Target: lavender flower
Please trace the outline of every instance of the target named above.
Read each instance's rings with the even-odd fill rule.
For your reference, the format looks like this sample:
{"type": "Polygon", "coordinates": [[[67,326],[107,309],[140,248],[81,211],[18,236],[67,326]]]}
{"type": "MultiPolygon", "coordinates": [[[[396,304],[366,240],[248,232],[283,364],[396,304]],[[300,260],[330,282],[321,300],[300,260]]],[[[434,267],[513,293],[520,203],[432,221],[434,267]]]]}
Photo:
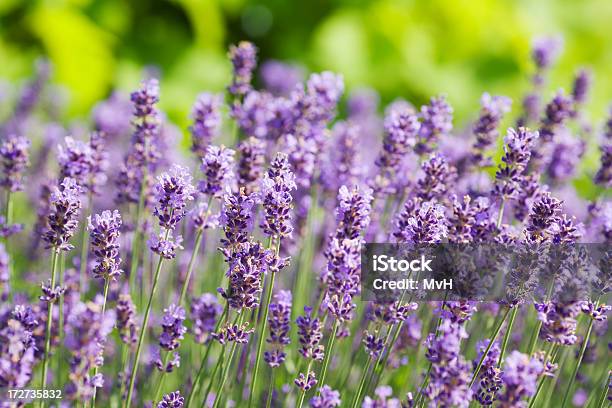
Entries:
{"type": "Polygon", "coordinates": [[[473,147],[474,152],[472,156],[477,165],[482,166],[490,166],[492,162],[490,157],[485,157],[485,151],[490,148],[497,139],[499,135],[498,128],[504,114],[510,111],[511,101],[509,98],[502,96],[492,96],[485,92],[480,100],[482,106],[479,118],[473,128],[473,132],[476,137],[473,147]]]}
{"type": "Polygon", "coordinates": [[[106,134],[109,138],[114,139],[123,135],[127,135],[130,129],[130,116],[129,112],[130,106],[130,102],[126,95],[119,92],[113,92],[109,98],[97,104],[94,108],[92,114],[92,118],[96,131],[106,134]]]}
{"type": "Polygon", "coordinates": [[[422,169],[425,175],[417,181],[417,196],[425,201],[429,201],[433,199],[441,199],[446,193],[447,187],[453,180],[456,174],[455,169],[449,165],[443,156],[438,154],[432,154],[430,158],[422,164],[422,169]]]}
{"type": "Polygon", "coordinates": [[[589,70],[585,69],[581,69],[576,73],[573,85],[572,94],[573,99],[576,104],[581,105],[585,103],[588,97],[592,81],[592,74],[589,70]]]}
{"type": "Polygon", "coordinates": [[[230,192],[224,196],[224,205],[221,220],[226,238],[221,239],[224,254],[227,262],[231,258],[233,251],[248,241],[249,233],[252,226],[253,218],[253,210],[256,203],[254,195],[247,195],[243,189],[239,193],[235,194],[230,192]]]}
{"type": "Polygon", "coordinates": [[[286,355],[282,348],[290,343],[289,333],[290,327],[292,300],[291,291],[282,290],[275,294],[274,302],[269,305],[269,311],[268,322],[270,329],[270,336],[266,341],[273,346],[273,350],[264,352],[264,360],[272,367],[277,367],[285,361],[286,355]]]}
{"type": "Polygon", "coordinates": [[[91,133],[89,142],[89,146],[91,150],[91,156],[89,174],[89,179],[86,185],[91,192],[95,194],[99,194],[100,186],[107,182],[107,176],[105,173],[108,166],[108,154],[105,149],[107,140],[107,133],[96,131],[91,133]]]}
{"type": "Polygon", "coordinates": [[[543,193],[538,201],[534,203],[528,218],[528,224],[526,228],[526,235],[529,241],[529,242],[540,243],[551,239],[551,227],[560,221],[559,215],[561,208],[562,202],[550,195],[550,193],[543,193]]]}
{"type": "Polygon", "coordinates": [[[517,407],[525,407],[528,405],[523,400],[534,395],[536,391],[537,381],[544,368],[541,362],[536,358],[531,358],[525,354],[515,350],[506,357],[502,377],[505,389],[499,398],[499,406],[504,408],[517,407]]]}
{"type": "Polygon", "coordinates": [[[153,252],[157,254],[163,258],[168,260],[176,258],[176,251],[183,249],[182,243],[183,239],[180,235],[175,238],[173,236],[172,230],[168,230],[164,233],[156,234],[151,235],[147,243],[149,247],[153,252]]]}
{"type": "Polygon", "coordinates": [[[206,179],[199,182],[198,188],[201,193],[216,197],[220,196],[223,191],[229,186],[233,178],[232,169],[234,165],[234,156],[235,152],[231,149],[221,146],[217,146],[209,145],[206,154],[203,159],[201,169],[206,179]]]}
{"type": "Polygon", "coordinates": [[[246,193],[249,194],[259,190],[259,181],[264,172],[265,158],[265,143],[261,140],[254,137],[249,137],[243,141],[238,145],[238,149],[240,156],[237,167],[238,179],[238,186],[245,189],[246,193]]]}
{"type": "Polygon", "coordinates": [[[192,110],[192,114],[193,124],[189,129],[192,135],[192,143],[191,150],[202,160],[205,156],[209,145],[218,132],[221,122],[221,115],[220,110],[222,103],[222,96],[218,94],[201,93],[197,98],[192,110]]]}
{"type": "Polygon", "coordinates": [[[37,328],[38,324],[31,308],[21,305],[16,305],[6,320],[0,319],[0,387],[9,389],[14,388],[24,388],[31,382],[35,361],[35,356],[36,346],[32,331],[37,328]]]}
{"type": "Polygon", "coordinates": [[[0,238],[7,238],[13,235],[20,233],[23,229],[23,224],[8,224],[6,219],[4,215],[0,216],[0,238]]]}
{"type": "Polygon", "coordinates": [[[93,270],[94,277],[98,278],[114,280],[123,272],[120,268],[121,260],[119,256],[119,245],[120,231],[122,224],[122,219],[118,209],[111,212],[107,210],[100,214],[96,214],[92,217],[88,217],[88,229],[90,232],[91,245],[96,259],[96,264],[93,270]]]}
{"type": "Polygon", "coordinates": [[[362,161],[361,153],[358,148],[358,144],[361,129],[357,124],[351,121],[339,121],[334,125],[333,130],[334,145],[330,147],[327,160],[321,172],[321,180],[327,189],[333,191],[337,191],[340,186],[345,185],[351,186],[358,185],[365,170],[362,161]]]}
{"type": "Polygon", "coordinates": [[[197,343],[203,343],[207,340],[209,335],[214,331],[216,323],[222,311],[222,307],[219,303],[216,296],[210,293],[204,293],[199,297],[192,300],[191,305],[191,321],[193,322],[192,329],[195,339],[197,343]]]}
{"type": "Polygon", "coordinates": [[[434,147],[441,136],[449,134],[452,129],[453,111],[452,107],[448,103],[443,95],[438,97],[432,97],[428,105],[424,105],[421,109],[420,115],[422,122],[419,131],[418,138],[414,147],[415,152],[419,155],[427,154],[432,152],[434,147]]]}
{"type": "Polygon", "coordinates": [[[174,352],[179,346],[187,330],[183,323],[186,317],[185,310],[181,307],[173,304],[164,310],[164,315],[162,319],[162,332],[159,339],[159,343],[160,347],[170,353],[171,351],[173,358],[168,363],[165,367],[160,357],[155,360],[155,365],[160,371],[167,372],[172,372],[175,367],[180,365],[180,357],[178,353],[174,352]]]}
{"type": "Polygon", "coordinates": [[[504,140],[504,155],[495,176],[496,180],[492,194],[499,197],[503,200],[518,198],[518,196],[524,172],[531,157],[531,149],[534,142],[538,137],[538,133],[529,131],[527,128],[520,127],[517,131],[509,127],[506,138],[504,140]]]}
{"type": "Polygon", "coordinates": [[[308,371],[307,374],[299,373],[298,377],[294,381],[295,385],[299,388],[304,392],[309,390],[317,384],[316,377],[314,371],[308,371]]]}
{"type": "MultiPolygon", "coordinates": [[[[490,406],[497,400],[499,391],[502,387],[501,375],[502,371],[496,366],[499,358],[500,352],[499,344],[496,342],[491,347],[482,364],[478,379],[478,386],[475,392],[475,397],[480,404],[486,406],[490,406]]],[[[476,346],[478,354],[473,364],[476,368],[490,341],[489,338],[478,342],[476,346]]]]}
{"type": "Polygon", "coordinates": [[[23,137],[13,135],[5,139],[0,147],[0,159],[2,163],[3,171],[2,179],[0,180],[0,184],[11,192],[15,192],[23,190],[22,178],[24,170],[29,164],[29,155],[30,141],[23,137]]]}
{"type": "Polygon", "coordinates": [[[546,69],[553,65],[558,58],[562,50],[563,43],[561,38],[554,36],[543,36],[535,39],[532,46],[532,58],[538,69],[546,69]]]}
{"type": "Polygon", "coordinates": [[[600,149],[601,150],[600,167],[595,175],[594,182],[608,188],[612,186],[612,108],[611,108],[605,127],[602,143],[600,149]]]}
{"type": "Polygon", "coordinates": [[[186,214],[186,210],[187,202],[193,200],[195,189],[191,183],[192,178],[187,169],[178,165],[174,165],[168,173],[164,173],[158,177],[158,182],[156,186],[156,194],[157,204],[154,209],[154,215],[158,217],[159,225],[166,230],[174,230],[176,226],[186,214]]]}
{"type": "Polygon", "coordinates": [[[81,190],[74,179],[68,178],[64,178],[62,182],[59,186],[54,187],[51,197],[50,211],[47,218],[48,222],[48,228],[43,235],[43,239],[47,244],[47,248],[52,248],[56,251],[68,251],[74,248],[69,242],[76,231],[78,224],[78,218],[81,207],[81,202],[79,198],[81,190]]]}
{"type": "Polygon", "coordinates": [[[4,302],[8,299],[8,295],[10,290],[10,286],[9,264],[10,260],[5,248],[4,244],[0,243],[0,300],[4,302]]]}
{"type": "Polygon", "coordinates": [[[184,404],[185,400],[183,396],[181,396],[180,391],[174,391],[170,393],[163,396],[162,400],[158,403],[157,408],[182,408],[184,404]]]}
{"type": "Polygon", "coordinates": [[[128,345],[135,345],[137,341],[137,336],[138,328],[135,320],[136,314],[136,309],[129,294],[120,294],[118,299],[116,308],[117,320],[117,326],[121,340],[128,345]]]}
{"type": "Polygon", "coordinates": [[[564,125],[568,119],[574,115],[573,106],[573,102],[571,98],[564,95],[563,91],[559,91],[546,107],[545,116],[542,121],[542,126],[539,133],[542,141],[547,142],[551,141],[554,137],[564,125]]]}
{"type": "Polygon", "coordinates": [[[432,202],[425,202],[417,206],[413,200],[408,200],[405,205],[396,222],[396,229],[393,235],[399,242],[416,243],[420,244],[431,243],[439,243],[446,236],[447,232],[443,207],[432,202]]]}
{"type": "Polygon", "coordinates": [[[319,319],[311,317],[312,308],[305,306],[304,309],[304,315],[298,317],[296,321],[298,332],[300,347],[298,351],[305,359],[313,359],[317,361],[322,361],[324,357],[324,347],[320,343],[322,336],[322,325],[319,319]]]}
{"type": "Polygon", "coordinates": [[[261,66],[260,75],[265,88],[273,94],[284,96],[289,95],[304,78],[304,71],[301,66],[285,63],[275,60],[268,60],[261,66]]]}
{"type": "Polygon", "coordinates": [[[257,49],[251,42],[242,41],[237,46],[235,45],[230,46],[229,57],[233,66],[233,77],[231,86],[229,88],[230,93],[235,96],[241,96],[246,94],[251,88],[252,73],[256,66],[257,49]]]}
{"type": "Polygon", "coordinates": [[[384,347],[385,343],[384,342],[384,338],[378,337],[376,335],[366,331],[364,339],[362,341],[366,350],[367,354],[376,361],[376,360],[382,351],[384,347]]]}
{"type": "Polygon", "coordinates": [[[73,139],[69,136],[64,139],[65,146],[58,146],[58,160],[60,167],[60,178],[64,178],[68,177],[74,179],[78,185],[84,189],[88,187],[93,161],[93,152],[89,143],[73,139]]]}
{"type": "Polygon", "coordinates": [[[334,236],[339,239],[357,239],[367,228],[370,222],[370,218],[372,197],[372,190],[368,188],[362,189],[356,186],[349,188],[344,185],[339,188],[337,199],[337,206],[335,211],[337,226],[336,231],[334,236]]]}
{"type": "Polygon", "coordinates": [[[374,392],[377,398],[372,398],[368,396],[365,397],[361,408],[399,408],[402,406],[399,400],[395,398],[391,398],[393,391],[390,386],[378,386],[374,392]]]}
{"type": "Polygon", "coordinates": [[[233,342],[241,344],[245,344],[248,343],[250,334],[254,333],[254,329],[248,329],[248,322],[241,325],[231,324],[224,326],[219,332],[211,334],[213,338],[223,345],[229,342],[233,342]]]}
{"type": "Polygon", "coordinates": [[[310,401],[310,406],[313,408],[332,408],[340,406],[341,403],[340,394],[339,392],[334,390],[327,385],[323,385],[319,390],[319,395],[314,397],[310,401]]]}
{"type": "Polygon", "coordinates": [[[547,302],[545,303],[534,303],[535,308],[538,313],[538,318],[542,323],[542,328],[540,332],[540,337],[548,342],[564,345],[571,345],[575,344],[577,340],[576,331],[577,324],[576,317],[580,312],[580,305],[576,304],[566,304],[547,302]]]}
{"type": "Polygon", "coordinates": [[[552,148],[546,169],[546,173],[550,178],[552,182],[559,182],[568,180],[573,176],[576,168],[585,152],[586,144],[584,140],[574,138],[568,130],[558,132],[557,140],[552,148]]]}
{"type": "Polygon", "coordinates": [[[287,155],[283,153],[279,152],[272,161],[268,170],[263,179],[261,189],[263,197],[264,219],[262,220],[261,227],[267,236],[281,238],[290,237],[293,229],[290,218],[293,198],[291,192],[297,188],[294,179],[294,175],[291,170],[287,155]]]}

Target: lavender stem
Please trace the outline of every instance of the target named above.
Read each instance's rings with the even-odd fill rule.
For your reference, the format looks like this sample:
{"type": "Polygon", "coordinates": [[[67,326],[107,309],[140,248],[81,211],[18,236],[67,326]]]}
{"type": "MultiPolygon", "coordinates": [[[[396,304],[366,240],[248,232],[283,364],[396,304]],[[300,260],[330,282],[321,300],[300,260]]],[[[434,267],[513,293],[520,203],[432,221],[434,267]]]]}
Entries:
{"type": "Polygon", "coordinates": [[[503,339],[498,362],[498,367],[501,367],[504,357],[505,351],[507,347],[515,318],[518,310],[518,305],[513,307],[510,315],[510,319],[503,339]]]}
{"type": "MultiPolygon", "coordinates": [[[[49,300],[48,305],[45,340],[45,350],[43,360],[42,372],[41,387],[44,391],[46,389],[48,365],[49,359],[49,355],[51,340],[51,331],[53,312],[53,307],[54,303],[49,300]]],[[[51,288],[55,288],[56,279],[57,271],[58,249],[52,249],[52,261],[51,288]]],[[[45,400],[41,400],[40,405],[42,407],[46,406],[45,400]]]]}
{"type": "MultiPolygon", "coordinates": [[[[108,296],[108,292],[110,284],[110,279],[105,279],[103,296],[103,300],[101,313],[101,317],[103,320],[106,307],[107,300],[108,296]]],[[[91,404],[92,408],[95,408],[97,387],[94,387],[93,392],[92,398],[92,402],[91,404]]],[[[96,376],[98,372],[98,368],[97,364],[94,368],[94,376],[96,376]]]]}

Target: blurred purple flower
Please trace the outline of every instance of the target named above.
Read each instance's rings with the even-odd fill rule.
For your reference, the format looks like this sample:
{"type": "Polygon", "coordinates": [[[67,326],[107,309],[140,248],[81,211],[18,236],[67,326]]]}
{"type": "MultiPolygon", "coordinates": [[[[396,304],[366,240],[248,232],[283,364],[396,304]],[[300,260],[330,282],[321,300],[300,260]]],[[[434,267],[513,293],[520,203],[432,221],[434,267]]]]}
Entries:
{"type": "Polygon", "coordinates": [[[310,404],[311,408],[332,408],[340,406],[341,403],[340,394],[339,392],[334,390],[327,385],[323,385],[319,390],[319,395],[315,396],[310,400],[310,404]]]}
{"type": "Polygon", "coordinates": [[[236,45],[231,45],[229,51],[228,55],[233,66],[233,77],[231,86],[228,88],[230,93],[235,96],[240,96],[246,94],[251,88],[252,75],[257,63],[257,48],[251,43],[246,41],[242,41],[236,45]]]}
{"type": "Polygon", "coordinates": [[[192,329],[196,342],[203,343],[207,341],[208,337],[214,330],[218,319],[222,312],[222,307],[219,303],[216,296],[210,293],[203,293],[200,297],[192,299],[191,306],[191,313],[192,329]]]}
{"type": "Polygon", "coordinates": [[[225,191],[226,187],[230,187],[233,180],[234,150],[227,148],[223,145],[219,146],[209,145],[206,150],[206,154],[202,160],[202,164],[201,169],[206,179],[199,181],[198,188],[201,193],[214,197],[219,197],[225,191]]]}
{"type": "Polygon", "coordinates": [[[262,140],[254,137],[250,137],[240,142],[237,148],[240,153],[240,158],[237,165],[238,181],[239,188],[244,188],[247,194],[259,191],[260,180],[264,172],[265,158],[265,151],[266,145],[262,140]]]}
{"type": "Polygon", "coordinates": [[[304,80],[304,70],[300,65],[290,64],[275,60],[268,60],[261,65],[260,74],[264,87],[271,93],[276,95],[287,96],[300,83],[304,80]]]}
{"type": "Polygon", "coordinates": [[[78,224],[78,219],[81,206],[80,196],[81,190],[74,179],[68,178],[64,178],[60,185],[54,187],[50,199],[50,211],[47,216],[48,226],[47,230],[43,233],[43,239],[47,244],[47,248],[52,248],[56,251],[68,251],[74,248],[69,242],[76,231],[78,224]]]}
{"type": "Polygon", "coordinates": [[[29,164],[29,150],[31,143],[26,138],[12,135],[5,139],[0,146],[0,159],[2,163],[3,171],[2,177],[0,184],[11,192],[15,192],[23,190],[22,180],[24,171],[29,164]]]}
{"type": "Polygon", "coordinates": [[[192,135],[192,143],[191,150],[202,160],[205,156],[209,145],[219,130],[221,122],[221,114],[220,109],[223,102],[221,94],[200,93],[192,109],[192,114],[193,124],[189,129],[192,135]]]}
{"type": "Polygon", "coordinates": [[[288,156],[284,153],[278,152],[272,162],[262,181],[261,192],[263,199],[263,203],[264,217],[261,224],[264,233],[268,236],[280,239],[291,236],[293,229],[291,222],[291,211],[293,207],[292,203],[293,199],[291,191],[296,190],[295,177],[292,171],[288,160],[288,156]]]}
{"type": "Polygon", "coordinates": [[[123,272],[120,268],[121,262],[119,251],[120,247],[119,242],[122,219],[118,210],[110,211],[106,210],[101,213],[88,217],[88,229],[90,232],[90,239],[93,253],[96,258],[96,264],[93,270],[94,277],[98,278],[114,280],[123,272]]]}
{"type": "Polygon", "coordinates": [[[274,302],[269,304],[269,313],[268,322],[270,329],[270,336],[266,341],[273,346],[273,350],[264,352],[264,360],[272,367],[277,367],[285,361],[286,353],[283,351],[284,347],[290,343],[290,339],[289,335],[291,316],[292,296],[290,291],[282,290],[275,294],[274,302]]]}

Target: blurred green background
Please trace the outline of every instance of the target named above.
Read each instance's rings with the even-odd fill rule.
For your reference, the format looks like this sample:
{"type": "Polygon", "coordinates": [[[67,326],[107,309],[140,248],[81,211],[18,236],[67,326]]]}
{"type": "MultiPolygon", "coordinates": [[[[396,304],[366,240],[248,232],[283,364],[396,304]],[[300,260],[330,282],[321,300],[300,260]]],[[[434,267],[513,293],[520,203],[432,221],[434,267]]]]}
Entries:
{"type": "Polygon", "coordinates": [[[402,95],[416,104],[424,102],[430,95],[442,92],[447,94],[460,120],[471,118],[478,108],[479,97],[483,91],[506,94],[515,99],[515,112],[521,96],[529,86],[529,76],[533,68],[529,60],[529,46],[533,36],[541,34],[561,34],[565,40],[565,49],[559,64],[552,70],[549,93],[561,86],[569,91],[573,74],[579,66],[590,66],[594,71],[596,84],[589,108],[591,114],[601,117],[611,96],[612,38],[612,0],[520,0],[385,0],[381,1],[353,0],[324,1],[252,0],[0,0],[0,79],[20,80],[31,73],[33,59],[46,54],[54,64],[54,82],[65,87],[69,100],[68,116],[85,115],[96,101],[108,95],[114,87],[127,90],[136,87],[145,66],[156,66],[162,74],[162,106],[176,122],[183,125],[196,94],[204,89],[222,90],[229,80],[230,68],[225,56],[228,44],[243,39],[252,40],[259,47],[261,60],[275,58],[299,62],[312,71],[327,69],[342,72],[349,88],[368,84],[380,92],[384,103],[402,95]]]}

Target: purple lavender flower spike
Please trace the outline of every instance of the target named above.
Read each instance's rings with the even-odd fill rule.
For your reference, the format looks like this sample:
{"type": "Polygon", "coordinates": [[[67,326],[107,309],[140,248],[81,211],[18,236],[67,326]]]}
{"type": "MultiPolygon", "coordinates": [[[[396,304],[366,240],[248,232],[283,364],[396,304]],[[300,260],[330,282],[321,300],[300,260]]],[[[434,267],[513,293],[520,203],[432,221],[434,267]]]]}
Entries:
{"type": "Polygon", "coordinates": [[[368,396],[365,397],[361,408],[399,408],[403,406],[398,399],[392,397],[393,391],[390,386],[378,386],[374,392],[377,398],[372,398],[368,396]]]}
{"type": "Polygon", "coordinates": [[[94,277],[98,278],[114,280],[123,272],[120,268],[121,262],[119,251],[119,245],[120,231],[122,224],[122,219],[118,210],[110,211],[106,210],[100,214],[96,214],[92,217],[88,217],[88,229],[90,232],[90,236],[92,251],[96,259],[96,264],[93,270],[94,277]]]}
{"type": "Polygon", "coordinates": [[[158,178],[158,182],[156,186],[156,198],[157,203],[154,209],[154,215],[158,217],[159,225],[166,230],[174,230],[176,226],[186,214],[186,210],[187,202],[194,199],[195,189],[191,183],[192,179],[187,168],[177,165],[173,165],[169,172],[161,174],[158,178]]]}
{"type": "Polygon", "coordinates": [[[224,327],[218,332],[212,334],[212,338],[213,338],[223,345],[229,342],[233,342],[241,344],[245,344],[248,343],[250,335],[254,332],[254,329],[248,329],[248,322],[247,322],[240,326],[235,324],[229,324],[224,327]]]}
{"type": "Polygon", "coordinates": [[[106,183],[107,179],[106,171],[108,166],[108,152],[106,151],[107,135],[106,133],[98,131],[93,131],[90,136],[89,145],[91,149],[91,159],[89,173],[89,179],[87,183],[87,186],[90,191],[95,194],[99,194],[100,186],[106,183]]]}
{"type": "Polygon", "coordinates": [[[137,335],[138,329],[135,318],[136,318],[136,308],[129,294],[120,294],[118,299],[116,308],[117,318],[117,326],[121,340],[127,345],[134,346],[138,340],[137,335]]]}
{"type": "MultiPolygon", "coordinates": [[[[283,99],[275,99],[272,95],[265,92],[253,91],[249,91],[244,97],[241,103],[235,103],[231,108],[231,115],[236,121],[241,130],[245,135],[262,139],[276,139],[274,130],[279,130],[274,128],[274,122],[278,119],[276,115],[281,115],[281,112],[276,110],[281,107],[283,99]]],[[[291,117],[294,113],[291,110],[291,117]]]]}
{"type": "Polygon", "coordinates": [[[473,132],[476,138],[473,147],[473,158],[479,166],[488,166],[492,164],[491,157],[485,157],[485,151],[490,148],[497,139],[499,135],[498,127],[504,115],[510,111],[511,105],[511,99],[503,96],[492,96],[485,92],[481,99],[481,110],[479,118],[473,128],[473,132]]]}
{"type": "Polygon", "coordinates": [[[542,373],[544,368],[541,362],[536,358],[531,358],[525,354],[515,350],[506,357],[503,368],[502,379],[505,386],[504,392],[500,395],[499,399],[500,407],[509,408],[509,407],[526,406],[526,404],[523,400],[534,395],[536,391],[538,378],[542,373]]]}
{"type": "Polygon", "coordinates": [[[239,246],[248,242],[250,232],[253,222],[253,213],[256,202],[254,195],[248,195],[242,190],[235,194],[228,191],[224,197],[224,204],[222,212],[221,221],[226,238],[221,239],[221,243],[225,250],[226,260],[230,259],[234,249],[239,249],[239,246]]]}
{"type": "Polygon", "coordinates": [[[556,62],[563,48],[563,40],[557,36],[542,36],[534,39],[532,46],[532,58],[534,62],[539,70],[548,68],[556,62]]]}
{"type": "Polygon", "coordinates": [[[260,139],[253,137],[249,137],[238,144],[238,150],[240,153],[240,158],[237,165],[238,181],[239,188],[244,188],[248,195],[259,190],[260,180],[264,172],[265,158],[265,143],[260,139]]]}
{"type": "Polygon", "coordinates": [[[65,146],[58,146],[58,160],[60,167],[60,178],[64,178],[68,177],[74,179],[78,185],[84,189],[88,187],[93,160],[93,152],[89,143],[84,142],[68,136],[64,139],[65,146]]]}
{"type": "Polygon", "coordinates": [[[432,154],[430,158],[422,164],[422,168],[424,176],[417,181],[417,196],[425,201],[429,201],[433,199],[440,200],[445,196],[448,186],[454,179],[456,175],[456,170],[448,164],[445,158],[439,154],[432,154]]]}
{"type": "Polygon", "coordinates": [[[282,290],[275,294],[274,302],[269,305],[269,313],[268,322],[270,329],[270,336],[266,341],[273,346],[273,350],[264,352],[264,359],[270,367],[277,367],[285,361],[286,355],[283,348],[290,343],[289,333],[290,327],[292,300],[291,291],[282,290]]]}
{"type": "Polygon", "coordinates": [[[175,391],[170,393],[163,396],[162,400],[158,403],[157,408],[182,408],[185,401],[184,397],[180,393],[180,391],[175,391]]]}
{"type": "Polygon", "coordinates": [[[246,94],[251,88],[252,75],[256,65],[257,49],[251,42],[243,41],[236,45],[231,45],[229,51],[229,57],[233,66],[233,77],[231,86],[229,88],[229,92],[235,96],[241,96],[246,94]]]}
{"type": "Polygon", "coordinates": [[[36,359],[35,357],[36,343],[32,332],[38,328],[38,322],[35,317],[31,308],[21,305],[16,305],[12,311],[8,314],[6,321],[0,316],[0,387],[9,389],[14,388],[24,388],[29,384],[32,378],[33,370],[36,359]]]}
{"type": "Polygon", "coordinates": [[[333,128],[333,136],[334,140],[323,168],[321,170],[321,181],[326,188],[332,191],[337,191],[340,186],[346,185],[348,186],[359,185],[365,169],[358,146],[361,133],[360,126],[351,121],[338,121],[333,128]]]}
{"type": "Polygon", "coordinates": [[[291,191],[296,190],[295,177],[290,167],[288,156],[284,153],[278,152],[270,164],[269,168],[262,181],[261,192],[263,197],[264,219],[262,220],[261,227],[266,235],[272,237],[276,237],[280,239],[291,236],[293,229],[291,222],[291,211],[293,207],[292,203],[293,199],[291,191]]]}
{"type": "Polygon", "coordinates": [[[368,188],[362,189],[356,186],[349,188],[343,185],[338,191],[337,202],[338,203],[335,212],[337,225],[335,237],[339,239],[357,239],[367,228],[370,223],[371,204],[373,199],[372,190],[368,188]]]}
{"type": "Polygon", "coordinates": [[[334,408],[340,406],[341,403],[340,394],[339,392],[334,390],[327,385],[323,385],[319,390],[319,395],[314,397],[310,401],[310,408],[334,408]]]}
{"type": "Polygon", "coordinates": [[[560,214],[562,202],[551,196],[549,192],[542,194],[538,201],[534,203],[528,218],[528,223],[526,227],[526,235],[529,242],[539,243],[549,241],[552,235],[551,227],[555,226],[561,219],[560,214]]]}
{"type": "Polygon", "coordinates": [[[221,146],[208,145],[206,154],[203,159],[201,169],[206,179],[199,182],[198,187],[199,191],[204,194],[215,197],[219,197],[232,182],[233,178],[234,154],[234,150],[221,146]]]}
{"type": "Polygon", "coordinates": [[[576,317],[580,312],[580,306],[576,304],[564,304],[558,303],[549,302],[545,303],[535,303],[534,305],[538,314],[538,318],[542,323],[542,328],[540,332],[540,337],[546,341],[552,343],[557,343],[561,345],[572,345],[576,343],[577,339],[576,333],[577,323],[576,317]]]}
{"type": "MultiPolygon", "coordinates": [[[[482,364],[478,379],[478,385],[475,391],[475,397],[480,404],[486,406],[491,406],[497,400],[499,391],[502,387],[501,375],[502,371],[496,366],[499,358],[500,352],[499,344],[497,342],[492,345],[482,364]]],[[[489,338],[478,342],[476,346],[478,353],[477,357],[473,362],[473,367],[477,366],[490,341],[489,338]]]]}
{"type": "Polygon", "coordinates": [[[24,171],[29,164],[29,155],[30,141],[23,137],[12,135],[5,139],[0,147],[0,158],[3,169],[2,179],[0,181],[0,185],[7,189],[11,192],[15,192],[23,190],[23,185],[22,180],[24,171]]]}
{"type": "Polygon", "coordinates": [[[310,76],[306,83],[305,112],[307,118],[312,121],[317,122],[322,122],[331,120],[335,114],[336,108],[344,91],[344,81],[342,76],[328,71],[324,71],[320,73],[315,73],[310,76]]]}
{"type": "Polygon", "coordinates": [[[191,319],[193,323],[192,330],[197,343],[203,343],[207,341],[209,336],[214,330],[218,319],[222,312],[222,307],[219,303],[216,296],[210,293],[204,293],[199,297],[192,300],[191,305],[191,319]]]}
{"type": "Polygon", "coordinates": [[[9,257],[5,249],[4,244],[0,243],[0,300],[3,302],[7,301],[10,288],[9,261],[9,257]]]}
{"type": "Polygon", "coordinates": [[[324,348],[320,343],[323,336],[322,333],[322,325],[319,319],[311,317],[312,308],[305,306],[304,309],[304,315],[298,317],[296,321],[298,332],[300,347],[298,351],[305,359],[313,359],[317,361],[322,361],[324,357],[324,348]]]}
{"type": "Polygon", "coordinates": [[[182,236],[173,237],[172,230],[167,230],[166,233],[153,234],[148,241],[149,248],[155,253],[165,259],[169,260],[175,258],[177,250],[183,249],[182,242],[182,236]]]}
{"type": "Polygon", "coordinates": [[[314,371],[310,371],[306,374],[300,372],[298,376],[294,381],[295,385],[299,388],[304,392],[309,390],[317,384],[316,377],[314,371]]]}
{"type": "Polygon", "coordinates": [[[565,124],[567,120],[574,115],[574,107],[572,98],[567,96],[560,90],[546,107],[545,111],[545,115],[542,121],[542,125],[539,132],[542,141],[547,142],[551,141],[554,137],[565,124]]]}
{"type": "Polygon", "coordinates": [[[260,75],[265,88],[274,95],[285,96],[289,95],[294,90],[296,86],[304,80],[304,69],[298,65],[290,64],[275,60],[268,60],[262,64],[260,71],[260,75]]]}
{"type": "Polygon", "coordinates": [[[432,152],[437,142],[441,136],[449,134],[452,129],[453,110],[443,95],[438,97],[432,97],[428,105],[424,105],[421,109],[420,115],[422,122],[419,131],[419,136],[414,149],[418,155],[424,155],[432,152]]]}
{"type": "Polygon", "coordinates": [[[408,200],[398,218],[396,224],[396,229],[393,234],[398,242],[415,243],[419,244],[432,243],[439,243],[442,239],[446,237],[448,229],[445,223],[444,209],[441,205],[431,202],[425,202],[416,207],[414,201],[408,200]]]}
{"type": "Polygon", "coordinates": [[[159,344],[162,348],[168,351],[175,350],[180,344],[180,340],[182,340],[187,329],[183,324],[186,317],[185,310],[181,307],[174,304],[164,310],[164,315],[162,321],[162,327],[163,331],[160,337],[159,344]]]}
{"type": "Polygon", "coordinates": [[[606,124],[600,149],[601,150],[600,167],[595,175],[594,182],[606,188],[612,187],[612,109],[611,107],[606,124]]]}
{"type": "Polygon", "coordinates": [[[365,348],[368,355],[376,361],[376,360],[382,351],[384,347],[384,338],[377,337],[375,334],[370,333],[366,331],[365,336],[362,342],[363,342],[365,348]]]}
{"type": "Polygon", "coordinates": [[[586,145],[585,141],[574,137],[567,129],[563,129],[557,133],[557,140],[552,147],[552,151],[547,159],[548,163],[546,169],[546,174],[550,177],[551,181],[556,183],[569,180],[574,176],[575,170],[583,156],[586,150],[586,145]]]}
{"type": "Polygon", "coordinates": [[[19,233],[23,230],[23,224],[7,224],[5,216],[1,215],[0,218],[0,238],[6,238],[19,233]]]}
{"type": "Polygon", "coordinates": [[[516,130],[509,128],[506,136],[504,140],[504,155],[495,176],[495,184],[491,195],[499,197],[503,200],[514,199],[518,198],[527,165],[531,157],[531,150],[535,141],[538,137],[538,133],[529,131],[527,128],[521,127],[516,130]]]}
{"type": "Polygon", "coordinates": [[[572,95],[573,99],[576,104],[581,105],[587,101],[592,82],[592,74],[590,70],[586,69],[580,69],[576,74],[573,84],[572,95]]]}
{"type": "Polygon", "coordinates": [[[81,207],[80,195],[81,189],[77,184],[75,180],[70,178],[64,178],[60,185],[54,187],[51,197],[50,211],[48,215],[48,228],[43,235],[43,239],[47,244],[47,248],[52,248],[57,251],[68,251],[74,248],[69,242],[75,233],[78,226],[78,218],[81,207]]]}
{"type": "Polygon", "coordinates": [[[222,103],[222,96],[218,94],[201,93],[197,98],[192,110],[192,114],[193,124],[189,129],[192,135],[192,144],[191,149],[201,160],[206,156],[207,148],[211,143],[212,139],[216,136],[219,130],[221,122],[221,115],[220,110],[222,103]]]}
{"type": "Polygon", "coordinates": [[[108,135],[109,138],[114,139],[128,134],[130,127],[130,122],[131,118],[129,113],[130,107],[130,102],[127,96],[119,92],[113,92],[109,98],[97,104],[94,108],[92,114],[92,119],[94,123],[94,128],[98,131],[108,135]]]}

